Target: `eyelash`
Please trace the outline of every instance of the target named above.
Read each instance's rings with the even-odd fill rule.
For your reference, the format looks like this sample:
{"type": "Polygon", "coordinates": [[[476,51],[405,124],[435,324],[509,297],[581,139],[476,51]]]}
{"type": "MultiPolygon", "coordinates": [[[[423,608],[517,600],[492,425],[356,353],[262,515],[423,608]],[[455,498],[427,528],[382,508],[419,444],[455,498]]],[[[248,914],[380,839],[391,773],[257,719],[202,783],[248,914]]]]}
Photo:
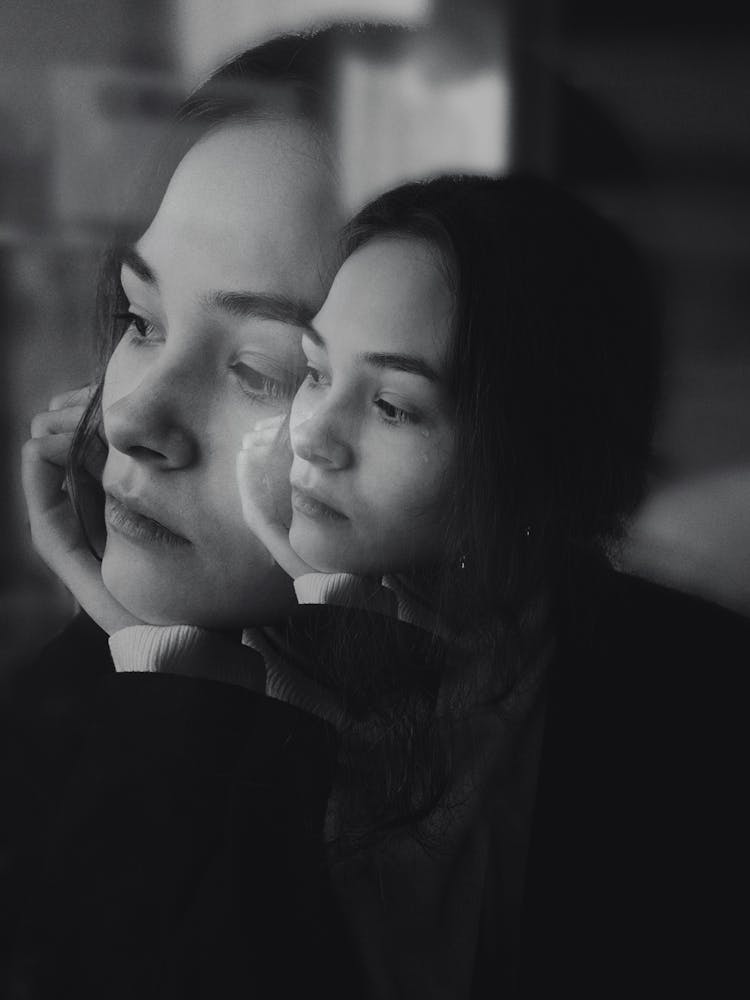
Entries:
{"type": "Polygon", "coordinates": [[[266,375],[250,366],[243,363],[236,363],[230,367],[236,377],[243,392],[250,398],[258,402],[271,403],[290,400],[296,391],[297,385],[293,380],[276,378],[266,375]]]}
{"type": "Polygon", "coordinates": [[[402,409],[383,399],[376,399],[374,403],[380,414],[380,419],[390,426],[395,426],[417,422],[414,414],[402,409]]]}
{"type": "MultiPolygon", "coordinates": [[[[243,363],[238,363],[231,366],[243,393],[254,401],[268,403],[291,399],[297,388],[297,384],[290,381],[269,376],[243,363]]],[[[134,333],[132,343],[136,345],[148,342],[155,328],[153,324],[135,313],[129,311],[115,314],[113,318],[125,324],[124,334],[133,329],[134,333]]]]}
{"type": "MultiPolygon", "coordinates": [[[[398,407],[383,398],[376,398],[373,403],[378,411],[380,421],[391,427],[418,422],[416,415],[398,407]]],[[[319,388],[326,384],[325,377],[321,375],[320,371],[313,366],[308,364],[306,370],[305,385],[313,389],[319,388]]]]}
{"type": "Polygon", "coordinates": [[[124,334],[132,329],[135,333],[134,341],[147,341],[154,330],[154,325],[142,317],[129,311],[122,313],[115,313],[114,319],[125,324],[124,334]]]}
{"type": "Polygon", "coordinates": [[[317,388],[325,384],[324,377],[319,370],[312,365],[308,364],[306,368],[304,383],[310,387],[317,388]]]}

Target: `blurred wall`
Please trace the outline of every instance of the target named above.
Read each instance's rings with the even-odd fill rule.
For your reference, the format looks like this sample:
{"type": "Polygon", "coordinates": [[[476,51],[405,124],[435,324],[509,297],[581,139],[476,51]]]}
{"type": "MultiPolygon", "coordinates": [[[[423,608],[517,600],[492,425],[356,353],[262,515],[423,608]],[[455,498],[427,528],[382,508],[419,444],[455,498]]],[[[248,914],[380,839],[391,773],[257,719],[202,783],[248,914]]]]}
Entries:
{"type": "Polygon", "coordinates": [[[666,345],[663,406],[657,432],[651,496],[637,518],[621,562],[631,570],[697,593],[750,614],[750,129],[750,39],[745,12],[736,4],[718,0],[696,7],[663,0],[657,3],[640,0],[528,0],[514,4],[514,162],[543,172],[591,202],[630,233],[652,265],[663,304],[666,345]]]}
{"type": "Polygon", "coordinates": [[[0,437],[0,459],[6,487],[0,495],[0,514],[5,528],[0,539],[0,661],[7,663],[43,642],[71,612],[72,600],[30,549],[20,485],[19,455],[32,415],[45,407],[52,394],[86,383],[93,369],[92,328],[93,293],[103,236],[94,222],[70,218],[58,193],[65,67],[120,67],[140,72],[151,66],[169,70],[176,64],[170,34],[171,4],[139,0],[60,0],[5,0],[0,8],[0,303],[2,307],[0,437]]]}
{"type": "Polygon", "coordinates": [[[279,0],[249,3],[245,0],[176,0],[174,30],[182,68],[189,80],[196,82],[237,50],[238,39],[261,40],[276,33],[299,29],[328,20],[347,19],[395,20],[401,23],[422,24],[430,20],[431,0],[279,0]]]}
{"type": "Polygon", "coordinates": [[[621,223],[650,258],[664,302],[668,343],[664,405],[657,436],[652,495],[638,517],[621,562],[632,570],[699,592],[750,614],[750,299],[746,271],[750,248],[750,131],[746,128],[750,59],[734,6],[716,0],[698,17],[670,2],[571,0],[393,0],[305,0],[5,0],[0,11],[0,296],[3,308],[0,460],[8,486],[3,493],[0,656],[12,661],[42,642],[70,614],[71,600],[30,550],[18,475],[18,453],[31,417],[55,392],[87,382],[93,358],[92,305],[98,258],[114,224],[129,212],[128,194],[145,153],[181,93],[224,57],[275,32],[327,17],[392,16],[418,28],[404,57],[394,63],[373,53],[342,53],[339,122],[346,199],[352,208],[391,183],[435,170],[468,169],[497,172],[513,165],[534,169],[564,184],[621,223]]]}
{"type": "Polygon", "coordinates": [[[418,29],[395,55],[356,47],[340,53],[338,128],[344,196],[352,209],[377,192],[407,178],[442,170],[500,171],[507,165],[508,93],[500,7],[468,2],[457,22],[430,0],[308,0],[298,3],[275,0],[49,0],[42,2],[7,0],[0,13],[0,83],[0,294],[3,298],[2,464],[8,486],[0,502],[8,530],[0,540],[2,553],[0,657],[11,663],[40,645],[71,615],[73,601],[30,549],[18,469],[18,455],[32,416],[57,392],[86,384],[94,369],[93,301],[99,258],[117,224],[144,224],[147,208],[135,195],[144,163],[183,94],[221,60],[275,32],[307,26],[330,17],[394,19],[418,29]]]}

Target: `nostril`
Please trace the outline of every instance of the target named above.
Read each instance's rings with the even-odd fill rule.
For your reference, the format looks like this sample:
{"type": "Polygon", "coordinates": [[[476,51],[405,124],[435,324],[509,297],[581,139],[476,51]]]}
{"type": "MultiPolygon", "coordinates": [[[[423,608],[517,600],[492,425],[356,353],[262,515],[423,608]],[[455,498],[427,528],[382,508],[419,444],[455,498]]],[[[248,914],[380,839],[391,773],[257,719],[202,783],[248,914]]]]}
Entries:
{"type": "Polygon", "coordinates": [[[298,437],[293,441],[293,450],[296,455],[304,460],[309,461],[313,458],[314,452],[308,440],[298,437]]]}
{"type": "Polygon", "coordinates": [[[166,468],[182,468],[195,462],[198,447],[194,417],[181,412],[174,404],[173,399],[162,394],[150,393],[147,398],[144,390],[124,397],[112,404],[104,414],[104,429],[110,448],[125,454],[142,463],[157,465],[166,468]]]}
{"type": "Polygon", "coordinates": [[[164,453],[155,449],[140,445],[133,445],[127,449],[127,454],[131,457],[142,461],[158,459],[166,459],[167,457],[164,453]]]}
{"type": "Polygon", "coordinates": [[[311,464],[333,469],[343,468],[351,463],[350,442],[350,429],[342,423],[341,414],[328,406],[326,409],[313,414],[296,424],[291,430],[291,441],[294,454],[301,459],[311,464]]]}

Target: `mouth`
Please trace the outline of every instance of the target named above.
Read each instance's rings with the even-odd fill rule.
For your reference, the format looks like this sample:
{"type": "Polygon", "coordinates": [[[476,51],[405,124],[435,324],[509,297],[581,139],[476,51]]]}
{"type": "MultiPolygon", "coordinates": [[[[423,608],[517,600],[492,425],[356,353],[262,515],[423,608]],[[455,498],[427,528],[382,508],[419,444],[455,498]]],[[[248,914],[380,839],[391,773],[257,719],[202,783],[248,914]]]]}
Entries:
{"type": "Polygon", "coordinates": [[[323,501],[312,492],[297,486],[292,486],[292,496],[291,501],[293,509],[308,518],[315,520],[339,521],[348,520],[344,514],[323,501]]]}
{"type": "Polygon", "coordinates": [[[105,521],[109,529],[133,542],[146,545],[185,546],[191,544],[187,539],[168,528],[159,521],[149,516],[142,511],[135,509],[135,501],[122,499],[107,491],[105,502],[105,521]]]}

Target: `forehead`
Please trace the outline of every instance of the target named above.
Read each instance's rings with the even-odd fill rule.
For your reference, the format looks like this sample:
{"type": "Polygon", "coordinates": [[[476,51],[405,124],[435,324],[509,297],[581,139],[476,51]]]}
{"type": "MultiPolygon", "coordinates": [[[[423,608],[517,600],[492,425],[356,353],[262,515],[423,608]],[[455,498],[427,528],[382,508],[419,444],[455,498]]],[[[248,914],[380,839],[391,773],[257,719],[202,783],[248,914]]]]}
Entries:
{"type": "Polygon", "coordinates": [[[442,359],[449,346],[452,325],[453,301],[440,251],[427,241],[408,237],[388,237],[366,244],[346,260],[335,278],[328,297],[314,322],[325,338],[335,340],[337,332],[345,330],[348,338],[357,337],[359,349],[364,351],[411,352],[442,359]]]}
{"type": "Polygon", "coordinates": [[[139,251],[162,279],[178,278],[227,289],[246,289],[249,279],[258,290],[292,290],[295,285],[302,294],[324,295],[321,282],[333,253],[335,234],[340,220],[332,175],[317,138],[304,124],[287,121],[231,124],[208,135],[189,151],[178,166],[151,225],[138,242],[139,251]]]}

